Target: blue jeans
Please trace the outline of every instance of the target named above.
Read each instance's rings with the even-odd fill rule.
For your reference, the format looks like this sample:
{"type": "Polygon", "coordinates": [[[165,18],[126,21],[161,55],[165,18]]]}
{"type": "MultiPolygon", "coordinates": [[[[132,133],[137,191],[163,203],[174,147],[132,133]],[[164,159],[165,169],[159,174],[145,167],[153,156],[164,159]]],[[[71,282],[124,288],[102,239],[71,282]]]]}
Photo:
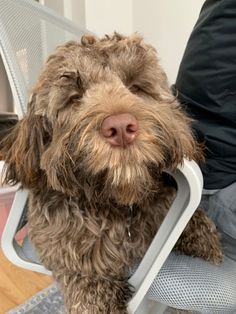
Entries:
{"type": "Polygon", "coordinates": [[[221,241],[223,246],[224,254],[230,258],[236,261],[236,182],[227,187],[216,191],[204,190],[202,198],[201,207],[205,209],[209,216],[215,223],[221,235],[221,241]]]}

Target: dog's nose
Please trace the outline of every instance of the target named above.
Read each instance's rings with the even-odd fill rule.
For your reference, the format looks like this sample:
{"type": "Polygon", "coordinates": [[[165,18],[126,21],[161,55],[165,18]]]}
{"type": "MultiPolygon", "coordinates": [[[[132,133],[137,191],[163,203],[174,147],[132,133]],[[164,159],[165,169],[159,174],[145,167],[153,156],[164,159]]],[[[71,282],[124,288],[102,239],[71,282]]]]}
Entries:
{"type": "Polygon", "coordinates": [[[138,128],[138,124],[137,120],[132,114],[128,113],[124,113],[120,114],[112,115],[104,119],[104,120],[101,127],[101,132],[102,136],[106,139],[107,142],[113,146],[119,146],[124,148],[126,147],[134,141],[137,135],[138,128]]]}

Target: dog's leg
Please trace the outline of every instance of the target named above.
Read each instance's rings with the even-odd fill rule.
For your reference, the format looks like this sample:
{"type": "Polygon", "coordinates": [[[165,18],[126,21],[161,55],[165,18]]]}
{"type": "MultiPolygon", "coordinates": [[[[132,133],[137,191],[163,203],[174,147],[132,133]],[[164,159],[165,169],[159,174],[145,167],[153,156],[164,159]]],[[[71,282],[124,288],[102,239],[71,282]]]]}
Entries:
{"type": "Polygon", "coordinates": [[[63,287],[65,300],[65,306],[69,314],[126,314],[128,313],[126,308],[128,300],[131,298],[131,292],[130,287],[127,280],[119,280],[108,278],[99,277],[95,274],[94,277],[82,277],[79,275],[71,273],[60,278],[60,283],[61,281],[63,287]]]}
{"type": "Polygon", "coordinates": [[[204,211],[199,208],[194,214],[185,229],[180,238],[177,242],[175,248],[176,250],[188,255],[200,257],[215,264],[220,264],[223,259],[222,249],[221,247],[219,235],[214,224],[208,217],[204,211]]]}

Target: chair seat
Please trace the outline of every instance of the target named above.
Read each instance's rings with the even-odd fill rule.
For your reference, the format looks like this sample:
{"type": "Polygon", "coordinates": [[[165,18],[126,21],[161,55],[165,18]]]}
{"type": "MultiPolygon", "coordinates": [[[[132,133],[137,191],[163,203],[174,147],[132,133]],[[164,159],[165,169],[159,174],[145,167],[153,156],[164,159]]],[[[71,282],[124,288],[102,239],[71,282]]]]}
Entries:
{"type": "Polygon", "coordinates": [[[229,258],[225,257],[223,264],[216,266],[199,258],[195,258],[171,252],[155,279],[148,292],[148,298],[168,305],[175,308],[196,311],[203,313],[213,314],[234,314],[236,306],[236,262],[229,258]]]}

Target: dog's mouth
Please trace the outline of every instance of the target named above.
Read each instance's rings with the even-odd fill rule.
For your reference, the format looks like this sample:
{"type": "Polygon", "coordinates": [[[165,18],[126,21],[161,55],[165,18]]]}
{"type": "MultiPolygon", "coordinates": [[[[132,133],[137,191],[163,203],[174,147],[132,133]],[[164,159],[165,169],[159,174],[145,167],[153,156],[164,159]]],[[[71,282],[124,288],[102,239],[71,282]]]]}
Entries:
{"type": "Polygon", "coordinates": [[[154,164],[150,163],[149,165],[140,165],[136,164],[130,165],[121,165],[111,168],[107,168],[95,174],[91,172],[89,173],[84,173],[84,177],[86,177],[86,186],[88,183],[89,189],[93,190],[98,197],[100,201],[106,202],[112,199],[117,203],[122,205],[126,205],[139,204],[144,202],[147,198],[151,198],[158,190],[158,183],[160,176],[159,170],[154,164]]]}
{"type": "Polygon", "coordinates": [[[118,202],[123,204],[127,204],[131,205],[131,204],[143,202],[143,200],[149,198],[156,193],[158,188],[156,172],[154,171],[153,167],[150,168],[146,166],[139,167],[138,165],[131,167],[125,167],[122,169],[116,169],[108,174],[111,176],[112,183],[111,186],[112,193],[118,202]]]}

